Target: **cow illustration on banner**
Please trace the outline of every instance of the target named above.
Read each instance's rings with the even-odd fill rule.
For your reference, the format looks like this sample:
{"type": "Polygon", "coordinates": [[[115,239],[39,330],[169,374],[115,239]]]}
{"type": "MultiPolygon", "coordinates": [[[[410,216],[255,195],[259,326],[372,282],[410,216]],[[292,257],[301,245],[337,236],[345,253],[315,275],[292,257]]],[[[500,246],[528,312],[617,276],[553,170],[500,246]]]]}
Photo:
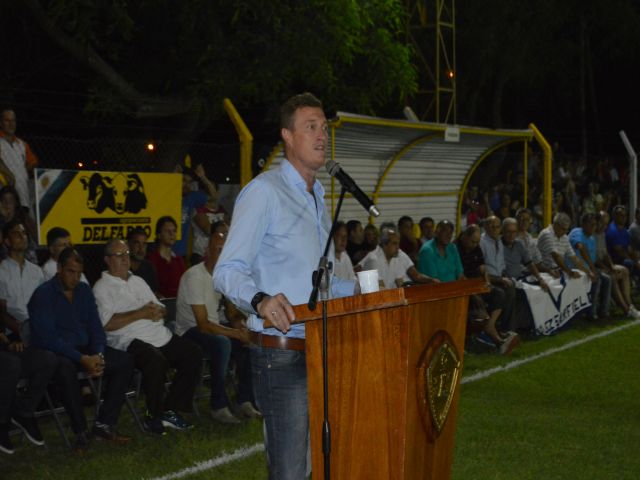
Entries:
{"type": "Polygon", "coordinates": [[[117,172],[81,171],[42,169],[37,169],[35,174],[36,180],[36,200],[39,244],[46,244],[46,233],[54,226],[63,227],[70,231],[73,241],[78,244],[90,244],[103,243],[112,238],[125,238],[130,230],[141,226],[151,238],[157,219],[168,214],[180,222],[182,178],[180,174],[169,173],[117,172]]]}

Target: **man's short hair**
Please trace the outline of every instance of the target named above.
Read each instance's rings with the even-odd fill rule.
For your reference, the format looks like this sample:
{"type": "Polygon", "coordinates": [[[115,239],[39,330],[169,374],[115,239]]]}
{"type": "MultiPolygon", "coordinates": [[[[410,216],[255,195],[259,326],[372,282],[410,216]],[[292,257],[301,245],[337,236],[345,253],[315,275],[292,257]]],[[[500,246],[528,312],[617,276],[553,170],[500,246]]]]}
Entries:
{"type": "Polygon", "coordinates": [[[47,233],[47,247],[51,247],[58,239],[70,237],[69,231],[61,227],[52,227],[47,233]]]}
{"type": "Polygon", "coordinates": [[[428,217],[428,216],[420,219],[419,224],[420,225],[427,222],[435,223],[434,219],[432,217],[428,217]]]}
{"type": "Polygon", "coordinates": [[[15,187],[11,185],[6,185],[1,188],[0,189],[0,199],[6,195],[6,194],[10,194],[14,196],[14,200],[16,205],[16,210],[19,210],[21,207],[20,195],[15,187]]]}
{"type": "Polygon", "coordinates": [[[172,223],[177,230],[177,223],[173,217],[169,216],[162,216],[157,220],[156,224],[155,235],[159,235],[161,231],[163,226],[167,223],[172,223]]]}
{"type": "Polygon", "coordinates": [[[615,214],[621,211],[627,212],[627,208],[623,205],[619,204],[620,205],[617,205],[613,208],[612,213],[615,214]]]}
{"type": "Polygon", "coordinates": [[[383,222],[380,226],[380,235],[381,235],[386,231],[391,230],[395,232],[397,231],[396,229],[396,225],[392,222],[383,222]]]}
{"type": "Polygon", "coordinates": [[[516,227],[518,223],[516,219],[517,218],[509,217],[505,217],[502,222],[502,226],[503,228],[507,226],[508,225],[516,225],[516,227]]]}
{"type": "Polygon", "coordinates": [[[358,225],[361,225],[361,222],[358,220],[349,220],[346,224],[348,234],[350,234],[354,231],[355,231],[358,225]]]}
{"type": "Polygon", "coordinates": [[[223,220],[219,220],[212,223],[210,229],[210,235],[212,235],[222,226],[227,224],[228,223],[223,220]]]}
{"type": "Polygon", "coordinates": [[[437,224],[436,229],[437,232],[443,228],[448,227],[453,233],[454,229],[454,225],[448,220],[442,220],[437,224]]]}
{"type": "Polygon", "coordinates": [[[297,110],[306,107],[316,107],[322,109],[323,107],[322,102],[314,95],[308,92],[303,92],[305,93],[298,94],[291,97],[281,106],[280,115],[280,126],[289,130],[293,130],[294,117],[297,110]]]}
{"type": "Polygon", "coordinates": [[[347,226],[345,222],[342,221],[338,221],[336,224],[334,232],[334,234],[337,233],[340,229],[344,229],[347,230],[347,226]]]}
{"type": "Polygon", "coordinates": [[[398,228],[406,222],[411,222],[413,225],[413,219],[409,216],[405,215],[401,217],[400,218],[398,221],[398,228]]]}
{"type": "Polygon", "coordinates": [[[131,241],[136,235],[143,235],[147,238],[149,237],[148,236],[146,232],[143,228],[138,226],[132,229],[128,232],[127,237],[126,236],[127,241],[131,241]]]}
{"type": "Polygon", "coordinates": [[[397,231],[391,228],[385,228],[381,230],[380,239],[380,246],[384,247],[384,246],[388,244],[391,239],[391,236],[395,235],[397,236],[399,235],[397,231]]]}
{"type": "Polygon", "coordinates": [[[580,221],[580,225],[585,225],[592,221],[596,220],[596,216],[594,213],[586,212],[581,215],[580,221]]]}
{"type": "Polygon", "coordinates": [[[566,229],[570,228],[571,224],[571,219],[568,214],[567,214],[563,212],[557,212],[553,219],[553,224],[561,227],[566,229]]]}
{"type": "Polygon", "coordinates": [[[531,209],[530,209],[526,207],[520,207],[516,212],[516,218],[520,218],[519,217],[524,214],[528,214],[531,216],[533,215],[531,209]]]}
{"type": "Polygon", "coordinates": [[[468,238],[470,237],[477,232],[480,232],[480,226],[472,223],[472,224],[467,225],[465,229],[459,234],[461,235],[459,236],[468,238]]]}
{"type": "Polygon", "coordinates": [[[23,221],[13,218],[15,219],[11,220],[4,225],[2,229],[3,238],[6,239],[9,235],[12,229],[18,225],[21,225],[26,228],[23,221]]]}
{"type": "Polygon", "coordinates": [[[60,254],[58,260],[58,264],[63,267],[65,266],[68,261],[72,260],[78,263],[83,265],[84,263],[83,257],[81,255],[74,247],[66,247],[60,254]]]}
{"type": "Polygon", "coordinates": [[[118,242],[123,242],[123,240],[119,238],[114,237],[107,241],[104,247],[104,255],[106,256],[110,256],[112,252],[112,247],[118,242]]]}

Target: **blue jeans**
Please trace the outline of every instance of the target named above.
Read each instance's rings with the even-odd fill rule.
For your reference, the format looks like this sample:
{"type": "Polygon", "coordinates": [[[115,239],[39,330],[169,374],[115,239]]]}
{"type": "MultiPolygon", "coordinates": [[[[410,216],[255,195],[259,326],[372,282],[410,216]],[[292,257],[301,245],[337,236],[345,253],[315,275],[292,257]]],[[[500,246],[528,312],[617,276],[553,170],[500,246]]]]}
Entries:
{"type": "Polygon", "coordinates": [[[265,446],[270,480],[299,480],[307,477],[307,454],[309,438],[307,394],[306,359],[304,352],[259,347],[251,345],[251,360],[253,372],[253,384],[257,405],[264,418],[265,446]]]}
{"type": "Polygon", "coordinates": [[[225,380],[231,353],[231,341],[227,336],[207,334],[200,332],[197,327],[193,327],[184,333],[184,337],[199,345],[208,359],[210,367],[211,391],[211,395],[210,402],[212,410],[217,410],[229,406],[229,400],[226,391],[225,384],[225,380]]]}

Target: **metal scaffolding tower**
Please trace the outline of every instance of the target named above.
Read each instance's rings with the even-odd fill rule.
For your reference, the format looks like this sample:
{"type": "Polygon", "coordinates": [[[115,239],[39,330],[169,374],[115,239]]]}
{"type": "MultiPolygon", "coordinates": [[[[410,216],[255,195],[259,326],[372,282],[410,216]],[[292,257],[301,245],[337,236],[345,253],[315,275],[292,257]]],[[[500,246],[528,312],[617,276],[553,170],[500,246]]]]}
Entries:
{"type": "Polygon", "coordinates": [[[407,32],[407,41],[414,46],[415,65],[418,70],[418,91],[413,100],[412,106],[421,120],[451,124],[456,124],[456,73],[455,50],[455,0],[406,0],[406,9],[408,13],[407,32]]]}

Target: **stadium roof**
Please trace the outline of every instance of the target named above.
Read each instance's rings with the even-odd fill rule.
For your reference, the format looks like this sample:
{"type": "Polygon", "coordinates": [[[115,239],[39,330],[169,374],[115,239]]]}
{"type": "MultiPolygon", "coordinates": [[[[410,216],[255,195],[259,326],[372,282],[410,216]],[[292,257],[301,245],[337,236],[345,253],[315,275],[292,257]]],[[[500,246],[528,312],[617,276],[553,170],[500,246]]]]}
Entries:
{"type": "MultiPolygon", "coordinates": [[[[343,112],[330,121],[330,158],[340,163],[365,193],[371,196],[382,214],[375,222],[396,221],[403,215],[409,215],[416,221],[425,216],[433,217],[437,221],[446,219],[453,220],[459,225],[462,195],[475,168],[492,153],[510,144],[528,142],[535,138],[540,143],[545,154],[545,176],[548,180],[548,189],[545,181],[545,192],[550,191],[551,179],[551,151],[547,142],[533,125],[521,130],[499,130],[467,126],[456,126],[414,121],[386,119],[343,112]]],[[[367,212],[355,201],[347,197],[342,205],[340,219],[368,221],[367,212]]],[[[326,197],[333,210],[339,197],[340,186],[322,169],[318,177],[326,189],[326,197]]],[[[273,168],[285,158],[281,143],[270,154],[264,169],[273,168]]],[[[551,206],[551,195],[545,195],[545,218],[545,223],[550,222],[551,206]]],[[[523,157],[526,161],[527,149],[523,147],[523,157]]]]}

